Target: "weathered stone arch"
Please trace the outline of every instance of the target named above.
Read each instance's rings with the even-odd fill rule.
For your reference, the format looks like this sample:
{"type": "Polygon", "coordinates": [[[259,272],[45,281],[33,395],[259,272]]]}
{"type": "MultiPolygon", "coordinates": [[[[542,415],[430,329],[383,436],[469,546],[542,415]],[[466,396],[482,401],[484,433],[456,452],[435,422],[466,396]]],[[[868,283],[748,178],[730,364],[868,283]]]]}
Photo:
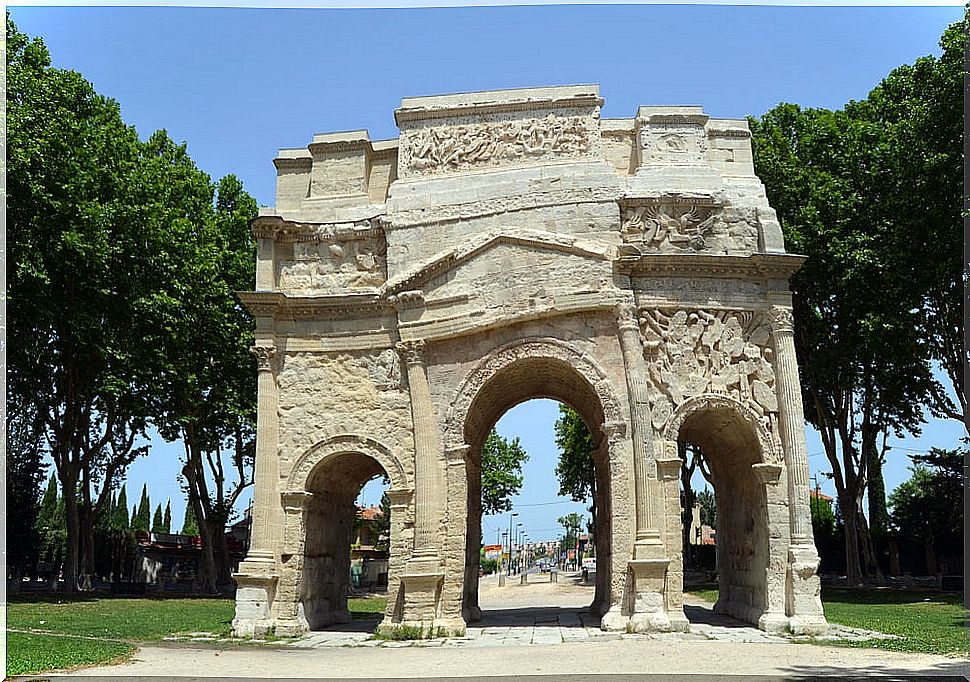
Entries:
{"type": "Polygon", "coordinates": [[[518,361],[529,358],[542,358],[558,360],[571,366],[589,385],[599,400],[605,422],[625,422],[622,409],[606,374],[590,356],[568,342],[552,337],[530,337],[511,342],[495,349],[482,358],[457,389],[451,402],[451,408],[445,422],[445,448],[458,447],[465,443],[464,430],[472,405],[481,388],[499,373],[518,361]]]}
{"type": "Polygon", "coordinates": [[[386,446],[371,438],[353,434],[342,434],[316,443],[299,456],[287,479],[287,490],[307,490],[308,481],[314,470],[328,458],[339,454],[352,453],[359,453],[371,458],[380,464],[389,477],[391,489],[403,491],[412,487],[401,462],[386,446]]]}
{"type": "Polygon", "coordinates": [[[758,455],[762,463],[782,463],[783,455],[772,437],[771,433],[759,415],[751,408],[729,396],[711,393],[706,393],[686,399],[675,408],[663,429],[662,436],[664,440],[674,442],[678,440],[680,431],[687,418],[697,412],[708,410],[726,409],[736,412],[752,429],[759,445],[758,455]]]}

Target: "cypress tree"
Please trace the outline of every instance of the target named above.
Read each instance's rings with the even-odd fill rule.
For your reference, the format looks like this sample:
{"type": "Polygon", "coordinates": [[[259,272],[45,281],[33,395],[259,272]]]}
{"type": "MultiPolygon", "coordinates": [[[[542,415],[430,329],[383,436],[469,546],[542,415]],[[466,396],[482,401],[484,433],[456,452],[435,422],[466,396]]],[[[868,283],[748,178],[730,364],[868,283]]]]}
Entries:
{"type": "Polygon", "coordinates": [[[113,523],[113,527],[117,530],[129,530],[129,520],[127,504],[126,486],[122,485],[121,489],[118,496],[115,508],[113,523]]]}
{"type": "Polygon", "coordinates": [[[193,507],[190,502],[186,507],[185,515],[181,532],[182,535],[197,536],[199,533],[197,522],[193,507]]]}
{"type": "Polygon", "coordinates": [[[132,530],[146,532],[150,530],[151,515],[150,502],[147,490],[147,484],[145,484],[142,491],[141,498],[138,505],[137,513],[133,519],[131,524],[132,530]]]}
{"type": "Polygon", "coordinates": [[[152,520],[151,529],[152,533],[159,533],[164,532],[163,527],[163,523],[162,510],[160,504],[158,504],[154,512],[152,520]]]}
{"type": "Polygon", "coordinates": [[[162,525],[164,534],[171,533],[171,515],[170,500],[168,500],[166,506],[164,513],[163,521],[162,525]]]}

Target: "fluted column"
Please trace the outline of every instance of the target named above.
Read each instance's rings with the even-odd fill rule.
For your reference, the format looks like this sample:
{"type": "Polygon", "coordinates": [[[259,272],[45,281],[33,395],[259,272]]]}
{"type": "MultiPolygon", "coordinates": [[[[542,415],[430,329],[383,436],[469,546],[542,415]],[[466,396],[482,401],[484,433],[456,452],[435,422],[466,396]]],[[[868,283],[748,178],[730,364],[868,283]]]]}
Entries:
{"type": "Polygon", "coordinates": [[[277,452],[278,444],[278,389],[274,370],[275,346],[256,345],[250,349],[256,358],[258,375],[257,388],[257,427],[254,472],[254,495],[252,511],[252,527],[249,552],[245,562],[248,568],[253,568],[252,564],[275,564],[276,541],[282,532],[275,522],[275,511],[278,506],[279,494],[277,490],[278,468],[277,452]]]}
{"type": "Polygon", "coordinates": [[[811,545],[811,521],[809,499],[807,450],[805,436],[803,407],[794,341],[793,317],[790,307],[774,306],[770,313],[775,359],[776,386],[778,394],[780,434],[786,459],[792,546],[811,545]]]}
{"type": "Polygon", "coordinates": [[[437,532],[440,504],[439,498],[443,489],[441,472],[438,460],[438,436],[430,390],[423,355],[425,342],[418,340],[397,343],[397,348],[405,361],[411,404],[415,458],[415,522],[413,559],[426,563],[438,561],[437,532]]]}
{"type": "Polygon", "coordinates": [[[636,543],[641,546],[661,544],[660,530],[652,496],[659,486],[652,484],[648,459],[653,450],[650,406],[645,366],[635,305],[631,302],[618,305],[618,317],[619,339],[622,353],[631,412],[631,435],[633,447],[636,508],[636,543]]]}

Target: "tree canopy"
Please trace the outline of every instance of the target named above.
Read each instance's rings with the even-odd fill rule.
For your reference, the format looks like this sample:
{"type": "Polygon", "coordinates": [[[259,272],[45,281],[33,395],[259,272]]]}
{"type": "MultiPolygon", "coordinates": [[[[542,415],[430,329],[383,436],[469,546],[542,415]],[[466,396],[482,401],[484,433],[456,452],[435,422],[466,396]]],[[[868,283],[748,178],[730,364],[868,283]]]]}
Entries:
{"type": "Polygon", "coordinates": [[[484,514],[496,514],[512,509],[511,497],[518,493],[523,483],[522,468],[523,464],[528,461],[528,455],[522,447],[517,437],[510,441],[504,438],[493,428],[486,438],[482,451],[482,509],[484,514]]]}

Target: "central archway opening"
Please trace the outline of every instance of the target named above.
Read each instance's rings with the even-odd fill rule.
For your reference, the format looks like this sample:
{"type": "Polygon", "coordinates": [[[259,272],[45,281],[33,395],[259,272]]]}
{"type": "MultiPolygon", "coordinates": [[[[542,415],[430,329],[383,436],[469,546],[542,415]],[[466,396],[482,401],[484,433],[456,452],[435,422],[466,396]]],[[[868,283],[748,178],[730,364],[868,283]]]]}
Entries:
{"type": "MultiPolygon", "coordinates": [[[[713,568],[719,594],[712,611],[756,625],[767,609],[769,546],[767,500],[765,486],[755,475],[753,467],[763,461],[758,440],[751,425],[735,410],[727,406],[697,410],[686,417],[679,431],[678,442],[686,464],[694,468],[693,481],[682,479],[682,487],[711,484],[714,499],[700,499],[705,509],[682,509],[684,523],[685,559],[694,558],[694,568],[713,568]],[[691,524],[692,516],[697,527],[691,524]]],[[[702,623],[708,616],[697,606],[684,608],[689,620],[702,623]]],[[[682,501],[691,498],[682,491],[682,501]]]]}
{"type": "MultiPolygon", "coordinates": [[[[535,617],[537,621],[545,616],[541,589],[520,589],[535,583],[583,582],[581,557],[595,558],[595,568],[588,563],[587,598],[570,608],[590,614],[586,620],[597,619],[608,608],[611,547],[610,479],[607,441],[603,433],[604,411],[594,388],[575,368],[559,358],[522,358],[503,368],[482,385],[470,407],[463,431],[469,448],[466,465],[467,491],[466,567],[462,605],[463,617],[471,624],[535,617]],[[483,447],[499,420],[517,405],[516,414],[540,406],[546,414],[545,424],[532,423],[526,428],[543,430],[547,445],[541,461],[532,460],[525,471],[528,486],[528,470],[542,469],[543,500],[529,500],[536,507],[513,509],[489,518],[488,534],[483,526],[483,447]],[[588,433],[591,446],[591,477],[595,482],[587,499],[573,504],[568,496],[560,496],[556,467],[560,459],[552,424],[560,417],[559,403],[575,411],[588,433]],[[496,573],[482,577],[484,547],[500,547],[502,578],[496,573]],[[501,582],[507,589],[499,607],[493,599],[480,600],[480,586],[485,579],[491,597],[501,582]],[[559,522],[561,518],[582,519],[570,529],[559,522]],[[512,595],[527,596],[518,607],[512,595]]],[[[505,437],[526,436],[523,432],[505,431],[505,437]]]]}

